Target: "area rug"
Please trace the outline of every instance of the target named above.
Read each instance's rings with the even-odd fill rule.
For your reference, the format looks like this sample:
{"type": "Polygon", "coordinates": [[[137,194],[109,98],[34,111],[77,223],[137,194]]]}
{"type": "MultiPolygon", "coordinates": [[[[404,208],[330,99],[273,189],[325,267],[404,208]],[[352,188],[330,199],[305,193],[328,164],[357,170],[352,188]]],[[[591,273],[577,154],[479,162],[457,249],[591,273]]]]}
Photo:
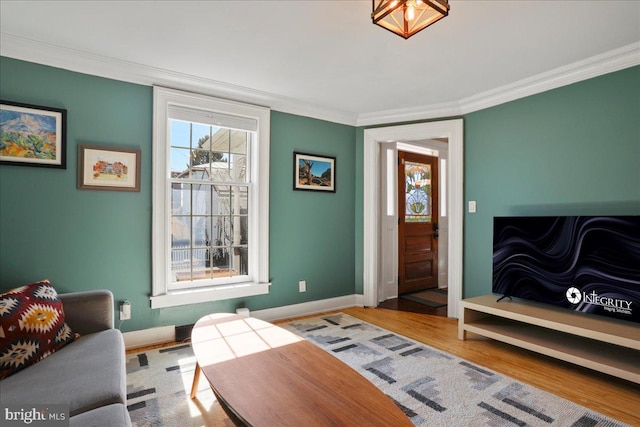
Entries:
{"type": "MultiPolygon", "coordinates": [[[[628,425],[480,366],[342,313],[295,321],[278,325],[307,339],[340,359],[367,378],[392,399],[405,413],[416,426],[440,427],[513,426],[622,427],[628,425]]],[[[229,427],[233,425],[223,414],[205,379],[201,380],[197,400],[189,399],[195,359],[189,344],[179,346],[127,355],[128,407],[134,426],[214,426],[229,427]]]]}
{"type": "Polygon", "coordinates": [[[408,300],[422,304],[431,307],[436,308],[446,306],[448,303],[448,297],[446,289],[429,289],[431,290],[420,291],[408,294],[401,295],[400,298],[408,300]]]}
{"type": "Polygon", "coordinates": [[[127,404],[133,426],[140,427],[184,427],[198,426],[219,427],[233,427],[234,425],[225,415],[204,377],[200,379],[197,399],[190,399],[191,388],[196,361],[190,343],[127,355],[126,365],[127,375],[127,404]]]}
{"type": "Polygon", "coordinates": [[[417,426],[556,426],[568,427],[605,426],[609,427],[626,425],[574,403],[428,346],[339,312],[335,315],[314,318],[288,323],[285,327],[330,352],[367,378],[391,398],[417,426]]]}

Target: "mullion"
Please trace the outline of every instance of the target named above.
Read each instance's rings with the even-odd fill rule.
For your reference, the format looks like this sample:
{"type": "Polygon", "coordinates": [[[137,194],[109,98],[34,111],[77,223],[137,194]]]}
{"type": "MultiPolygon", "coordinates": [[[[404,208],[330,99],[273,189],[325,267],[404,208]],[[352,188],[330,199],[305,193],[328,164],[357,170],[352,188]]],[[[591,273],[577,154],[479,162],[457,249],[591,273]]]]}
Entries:
{"type": "Polygon", "coordinates": [[[213,239],[213,206],[214,194],[213,196],[214,186],[210,185],[209,189],[210,193],[209,219],[209,225],[211,232],[211,236],[208,247],[209,247],[209,270],[208,274],[210,279],[213,279],[213,251],[212,247],[213,239]]]}
{"type": "Polygon", "coordinates": [[[193,201],[194,197],[193,190],[193,184],[189,184],[189,201],[190,205],[189,210],[189,217],[190,225],[189,229],[190,237],[189,235],[190,249],[190,260],[189,265],[190,273],[189,278],[190,276],[190,281],[193,281],[193,268],[194,246],[194,235],[193,206],[193,201]]]}

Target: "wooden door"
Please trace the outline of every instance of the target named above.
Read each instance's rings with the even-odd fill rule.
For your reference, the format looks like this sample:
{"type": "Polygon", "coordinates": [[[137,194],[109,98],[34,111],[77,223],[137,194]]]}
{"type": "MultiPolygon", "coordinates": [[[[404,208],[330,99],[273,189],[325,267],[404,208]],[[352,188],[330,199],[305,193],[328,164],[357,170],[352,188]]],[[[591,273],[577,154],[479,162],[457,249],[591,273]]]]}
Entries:
{"type": "Polygon", "coordinates": [[[398,151],[398,158],[398,250],[399,256],[398,273],[398,290],[399,294],[437,287],[438,243],[438,158],[420,154],[398,151]]]}

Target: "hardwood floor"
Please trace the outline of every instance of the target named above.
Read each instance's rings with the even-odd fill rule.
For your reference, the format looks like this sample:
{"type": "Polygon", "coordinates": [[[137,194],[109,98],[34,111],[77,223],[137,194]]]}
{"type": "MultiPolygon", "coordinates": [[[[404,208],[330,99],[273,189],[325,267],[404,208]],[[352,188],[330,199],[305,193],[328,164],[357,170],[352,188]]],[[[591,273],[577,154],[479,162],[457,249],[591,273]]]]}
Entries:
{"type": "Polygon", "coordinates": [[[469,334],[470,338],[464,341],[457,339],[457,320],[439,316],[391,309],[355,307],[341,310],[350,315],[460,357],[579,404],[598,412],[635,426],[640,426],[640,385],[583,368],[542,355],[475,335],[469,334]]]}
{"type": "MultiPolygon", "coordinates": [[[[472,334],[464,341],[457,339],[457,320],[438,314],[425,314],[424,308],[414,307],[418,312],[412,312],[409,305],[401,309],[353,307],[339,310],[370,323],[408,337],[508,376],[634,426],[640,426],[640,385],[583,368],[542,355],[472,334]]],[[[211,411],[218,412],[216,426],[226,426],[231,425],[221,408],[215,407],[211,411]]],[[[282,319],[275,324],[288,322],[295,319],[282,319]]],[[[126,352],[131,353],[142,351],[138,349],[126,352]]],[[[322,314],[315,314],[307,317],[314,317],[322,314]]]]}
{"type": "Polygon", "coordinates": [[[401,298],[393,298],[385,301],[379,304],[378,308],[383,308],[391,310],[395,310],[439,316],[447,317],[447,306],[443,306],[435,308],[409,300],[401,298]]]}

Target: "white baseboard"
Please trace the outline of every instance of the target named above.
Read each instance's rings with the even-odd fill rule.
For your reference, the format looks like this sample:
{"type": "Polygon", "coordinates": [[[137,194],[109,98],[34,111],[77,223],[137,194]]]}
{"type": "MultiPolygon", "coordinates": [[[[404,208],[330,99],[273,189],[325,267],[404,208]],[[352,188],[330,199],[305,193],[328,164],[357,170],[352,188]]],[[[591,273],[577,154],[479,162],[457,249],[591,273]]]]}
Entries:
{"type": "MultiPolygon", "coordinates": [[[[270,322],[280,320],[304,316],[356,306],[363,306],[364,299],[362,293],[308,302],[261,310],[251,311],[250,316],[270,322]]],[[[175,341],[175,325],[165,326],[127,332],[123,333],[126,350],[153,345],[166,343],[175,341]]]]}
{"type": "Polygon", "coordinates": [[[166,343],[175,341],[175,325],[171,325],[167,326],[163,326],[127,332],[123,333],[126,350],[147,346],[166,343]]]}
{"type": "Polygon", "coordinates": [[[252,311],[251,316],[268,322],[279,320],[310,315],[330,311],[339,310],[345,308],[363,305],[363,296],[354,294],[350,295],[314,301],[267,309],[252,311]]]}

